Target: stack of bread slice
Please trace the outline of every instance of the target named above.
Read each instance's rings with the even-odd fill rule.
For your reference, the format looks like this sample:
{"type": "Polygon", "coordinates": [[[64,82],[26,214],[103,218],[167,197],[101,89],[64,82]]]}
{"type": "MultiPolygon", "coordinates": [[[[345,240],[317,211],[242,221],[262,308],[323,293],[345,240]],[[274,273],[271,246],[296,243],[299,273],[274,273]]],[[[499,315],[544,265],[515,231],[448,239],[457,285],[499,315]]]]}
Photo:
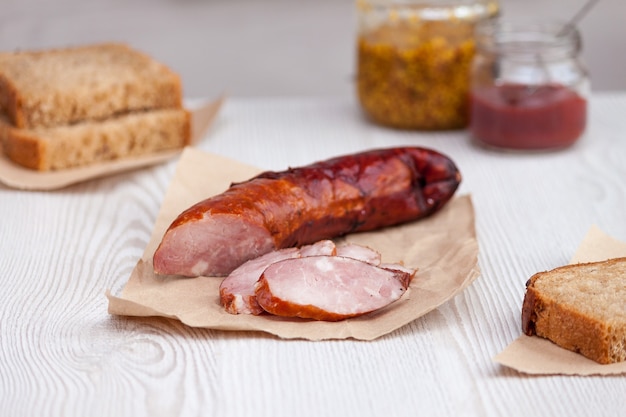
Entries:
{"type": "Polygon", "coordinates": [[[190,113],[182,105],[182,84],[179,76],[169,68],[145,54],[120,43],[99,44],[48,50],[0,53],[0,138],[3,153],[14,162],[28,168],[42,171],[57,170],[182,148],[189,144],[191,133],[190,113]]]}

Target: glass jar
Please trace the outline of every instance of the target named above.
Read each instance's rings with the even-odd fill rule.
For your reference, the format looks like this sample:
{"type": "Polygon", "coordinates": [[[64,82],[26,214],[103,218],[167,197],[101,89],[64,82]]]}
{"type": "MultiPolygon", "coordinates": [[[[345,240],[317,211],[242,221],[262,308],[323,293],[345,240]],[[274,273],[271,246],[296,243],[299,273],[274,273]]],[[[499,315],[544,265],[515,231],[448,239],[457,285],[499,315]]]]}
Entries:
{"type": "Polygon", "coordinates": [[[358,98],[365,113],[372,120],[380,124],[397,128],[432,130],[466,128],[468,121],[468,100],[470,68],[475,49],[474,26],[478,22],[496,15],[499,10],[498,0],[357,0],[358,26],[357,83],[358,98]]]}
{"type": "Polygon", "coordinates": [[[589,77],[579,58],[581,50],[581,36],[575,27],[559,22],[518,22],[494,20],[479,24],[476,29],[477,49],[473,64],[470,98],[470,134],[480,144],[501,149],[522,150],[544,150],[565,148],[573,144],[583,133],[586,127],[587,101],[590,90],[589,77]]]}

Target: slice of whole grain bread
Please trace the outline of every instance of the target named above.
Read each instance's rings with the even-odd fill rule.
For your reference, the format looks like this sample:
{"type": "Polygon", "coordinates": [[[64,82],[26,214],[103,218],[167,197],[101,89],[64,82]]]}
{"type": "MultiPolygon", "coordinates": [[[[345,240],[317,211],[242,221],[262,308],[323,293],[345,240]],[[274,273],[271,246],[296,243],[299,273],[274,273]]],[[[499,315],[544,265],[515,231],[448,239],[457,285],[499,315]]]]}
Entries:
{"type": "Polygon", "coordinates": [[[535,274],[528,280],[522,310],[522,331],[528,335],[536,335],[550,340],[563,348],[579,353],[590,359],[603,364],[613,363],[626,360],[626,258],[618,258],[605,261],[570,265],[535,274]]]}
{"type": "Polygon", "coordinates": [[[7,120],[0,117],[0,140],[2,151],[14,162],[25,167],[41,171],[55,170],[88,165],[101,162],[139,156],[172,149],[181,149],[190,143],[191,135],[190,112],[184,109],[165,109],[143,112],[136,112],[119,116],[96,122],[89,121],[65,126],[31,129],[18,129],[9,124],[7,120]]]}
{"type": "Polygon", "coordinates": [[[182,82],[177,74],[151,57],[124,44],[118,43],[104,43],[91,45],[32,51],[0,52],[0,109],[6,114],[13,125],[19,128],[36,128],[66,125],[89,120],[102,120],[119,114],[163,108],[180,108],[182,104],[182,82]]]}

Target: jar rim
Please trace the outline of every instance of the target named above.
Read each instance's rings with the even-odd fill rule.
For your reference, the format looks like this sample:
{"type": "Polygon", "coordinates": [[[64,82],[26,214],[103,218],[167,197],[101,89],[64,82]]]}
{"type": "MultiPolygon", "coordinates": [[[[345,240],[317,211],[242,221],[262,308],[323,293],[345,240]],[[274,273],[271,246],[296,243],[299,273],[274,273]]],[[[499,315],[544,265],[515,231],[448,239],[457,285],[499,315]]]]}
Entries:
{"type": "Polygon", "coordinates": [[[363,2],[368,3],[372,5],[382,6],[419,5],[426,5],[434,7],[442,6],[446,6],[471,5],[478,3],[494,3],[496,0],[363,0],[363,2]]]}
{"type": "Polygon", "coordinates": [[[452,19],[467,20],[474,20],[485,17],[490,17],[496,15],[499,11],[499,0],[394,0],[357,0],[356,4],[358,10],[370,11],[374,10],[386,12],[392,10],[397,12],[418,13],[423,20],[448,20],[452,19]]]}
{"type": "Polygon", "coordinates": [[[493,18],[478,23],[475,30],[478,47],[489,52],[500,54],[513,55],[521,58],[525,56],[539,56],[545,59],[556,58],[575,55],[580,51],[581,45],[580,33],[576,27],[567,22],[559,20],[517,20],[493,18]]]}

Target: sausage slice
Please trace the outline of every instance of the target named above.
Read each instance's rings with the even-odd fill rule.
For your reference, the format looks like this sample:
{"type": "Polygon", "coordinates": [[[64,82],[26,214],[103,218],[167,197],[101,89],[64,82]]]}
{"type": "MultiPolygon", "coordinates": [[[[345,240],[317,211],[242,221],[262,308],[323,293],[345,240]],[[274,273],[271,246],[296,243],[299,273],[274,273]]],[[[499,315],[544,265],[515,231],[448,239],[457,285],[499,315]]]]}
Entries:
{"type": "Polygon", "coordinates": [[[328,321],[337,321],[362,315],[382,308],[399,299],[406,292],[413,274],[402,270],[382,268],[360,260],[338,256],[311,256],[280,261],[272,264],[266,268],[256,285],[255,291],[257,303],[267,312],[275,315],[287,317],[296,317],[328,321]]]}
{"type": "Polygon", "coordinates": [[[311,245],[307,245],[300,248],[288,248],[275,251],[269,253],[248,261],[234,270],[231,274],[223,280],[219,288],[220,296],[220,302],[227,312],[233,314],[250,314],[259,315],[265,311],[257,304],[254,287],[256,283],[265,269],[271,264],[282,260],[307,256],[323,255],[330,256],[334,255],[336,251],[335,243],[330,240],[323,240],[311,245]]]}

